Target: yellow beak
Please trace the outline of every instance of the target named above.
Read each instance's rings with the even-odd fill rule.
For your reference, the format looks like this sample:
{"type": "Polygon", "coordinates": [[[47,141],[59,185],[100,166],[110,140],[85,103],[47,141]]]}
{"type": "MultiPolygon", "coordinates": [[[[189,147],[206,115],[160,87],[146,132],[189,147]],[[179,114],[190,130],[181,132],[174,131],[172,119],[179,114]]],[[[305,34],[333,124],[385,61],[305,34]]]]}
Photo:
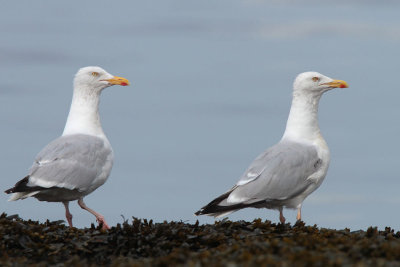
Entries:
{"type": "Polygon", "coordinates": [[[346,82],[342,80],[332,80],[334,81],[322,84],[323,85],[328,85],[329,87],[340,88],[348,88],[348,86],[347,82],[346,82]]]}
{"type": "Polygon", "coordinates": [[[130,85],[130,81],[125,78],[114,76],[114,77],[110,79],[106,79],[104,80],[110,83],[110,84],[117,85],[126,86],[130,85]]]}

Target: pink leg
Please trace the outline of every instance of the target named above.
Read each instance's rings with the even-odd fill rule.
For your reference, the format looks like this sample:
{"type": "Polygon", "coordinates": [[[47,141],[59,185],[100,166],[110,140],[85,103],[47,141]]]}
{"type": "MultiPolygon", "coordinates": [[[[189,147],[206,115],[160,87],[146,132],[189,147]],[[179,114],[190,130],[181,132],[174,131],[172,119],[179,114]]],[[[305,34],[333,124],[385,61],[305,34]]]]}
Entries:
{"type": "Polygon", "coordinates": [[[73,217],[69,210],[69,202],[67,201],[65,202],[63,202],[63,203],[65,207],[66,213],[65,212],[66,218],[70,227],[73,227],[72,221],[72,217],[73,217]]]}
{"type": "Polygon", "coordinates": [[[297,212],[297,216],[296,218],[299,222],[301,219],[301,206],[299,206],[297,212]]]}
{"type": "Polygon", "coordinates": [[[102,215],[87,207],[85,203],[84,203],[82,198],[81,197],[78,201],[78,203],[81,208],[86,210],[95,216],[97,221],[99,224],[100,226],[102,223],[102,228],[103,230],[107,230],[111,228],[107,225],[107,224],[103,216],[102,215]]]}
{"type": "Polygon", "coordinates": [[[284,224],[286,219],[285,218],[283,215],[283,209],[281,206],[279,209],[280,214],[279,218],[281,223],[284,224]]]}

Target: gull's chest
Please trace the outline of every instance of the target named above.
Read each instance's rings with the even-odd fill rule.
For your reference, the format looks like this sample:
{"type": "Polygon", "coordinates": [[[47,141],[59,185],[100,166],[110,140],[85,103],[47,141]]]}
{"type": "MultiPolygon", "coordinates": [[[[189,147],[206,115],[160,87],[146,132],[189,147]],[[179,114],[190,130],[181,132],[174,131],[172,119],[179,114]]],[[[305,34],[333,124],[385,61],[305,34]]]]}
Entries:
{"type": "Polygon", "coordinates": [[[322,182],[326,175],[329,167],[330,159],[330,154],[329,149],[325,140],[320,136],[313,141],[313,145],[314,145],[317,151],[318,158],[319,158],[320,165],[316,171],[316,172],[311,175],[307,180],[311,180],[312,181],[319,186],[322,182]]]}

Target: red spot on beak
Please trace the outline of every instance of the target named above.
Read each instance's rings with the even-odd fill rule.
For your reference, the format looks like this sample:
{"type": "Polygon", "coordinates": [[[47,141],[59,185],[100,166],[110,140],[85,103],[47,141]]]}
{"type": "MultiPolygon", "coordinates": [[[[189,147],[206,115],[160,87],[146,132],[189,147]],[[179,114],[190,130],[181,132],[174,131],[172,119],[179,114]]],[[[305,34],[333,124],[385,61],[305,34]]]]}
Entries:
{"type": "Polygon", "coordinates": [[[342,85],[341,83],[340,88],[346,88],[346,87],[343,83],[342,85]]]}
{"type": "Polygon", "coordinates": [[[128,84],[124,82],[122,82],[121,85],[123,86],[127,86],[128,84]]]}

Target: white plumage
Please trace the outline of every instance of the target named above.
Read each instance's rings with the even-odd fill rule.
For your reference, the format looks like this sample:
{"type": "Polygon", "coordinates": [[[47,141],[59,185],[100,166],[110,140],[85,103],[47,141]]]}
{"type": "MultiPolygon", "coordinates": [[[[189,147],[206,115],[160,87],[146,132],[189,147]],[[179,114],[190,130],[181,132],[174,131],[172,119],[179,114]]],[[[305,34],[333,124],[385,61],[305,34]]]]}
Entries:
{"type": "Polygon", "coordinates": [[[317,115],[319,100],[323,93],[331,89],[348,87],[346,82],[332,79],[316,72],[305,72],[297,76],[294,83],[292,104],[285,132],[279,143],[268,149],[256,158],[231,190],[220,196],[198,211],[196,215],[208,215],[220,217],[246,207],[277,209],[280,211],[280,221],[284,224],[283,207],[298,209],[297,219],[301,220],[301,206],[305,198],[320,186],[326,175],[329,166],[330,156],[328,147],[320,132],[317,115]]]}
{"type": "Polygon", "coordinates": [[[93,214],[105,230],[109,228],[103,216],[87,207],[83,201],[83,197],[89,194],[105,183],[111,171],[113,163],[113,153],[112,148],[102,129],[98,111],[101,91],[112,85],[129,85],[129,81],[124,78],[114,76],[99,67],[86,67],[80,69],[75,76],[73,98],[67,122],[62,136],[51,142],[37,155],[28,175],[17,183],[13,188],[8,189],[5,193],[13,193],[9,200],[11,201],[30,197],[34,197],[41,201],[61,202],[65,205],[67,222],[72,226],[72,216],[69,211],[69,201],[78,200],[79,205],[93,214]]]}

